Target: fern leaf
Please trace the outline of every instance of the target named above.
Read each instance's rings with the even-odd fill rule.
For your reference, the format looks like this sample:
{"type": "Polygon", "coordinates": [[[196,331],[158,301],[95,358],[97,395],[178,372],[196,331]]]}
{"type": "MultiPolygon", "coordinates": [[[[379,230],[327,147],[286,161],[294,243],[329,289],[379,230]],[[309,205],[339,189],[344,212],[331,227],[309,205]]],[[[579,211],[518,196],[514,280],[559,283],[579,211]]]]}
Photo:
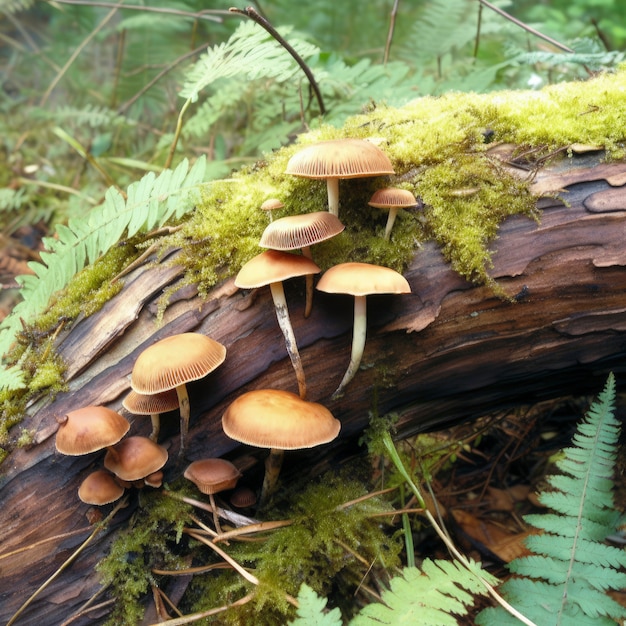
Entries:
{"type": "Polygon", "coordinates": [[[342,622],[341,615],[339,608],[335,608],[331,611],[324,613],[328,599],[319,597],[311,587],[303,583],[300,588],[297,599],[299,604],[297,612],[297,618],[289,623],[290,626],[341,626],[342,622]]]}
{"type": "MultiPolygon", "coordinates": [[[[129,237],[162,225],[174,217],[179,218],[194,205],[193,193],[204,178],[206,159],[200,158],[191,169],[186,159],[174,171],[165,170],[157,177],[152,171],[128,187],[126,201],[120,192],[111,187],[106,193],[103,204],[93,209],[88,220],[70,220],[67,226],[57,226],[56,238],[47,238],[43,241],[47,249],[40,254],[42,262],[32,262],[28,264],[35,274],[16,277],[22,287],[21,294],[23,299],[3,321],[0,325],[0,355],[7,354],[23,319],[27,322],[44,309],[53,293],[65,287],[76,273],[88,263],[92,263],[120,240],[124,234],[129,237]]],[[[10,384],[10,380],[0,371],[0,387],[10,384]]]]}
{"type": "Polygon", "coordinates": [[[14,367],[7,368],[0,372],[0,391],[9,391],[21,389],[24,385],[24,374],[19,366],[12,366],[14,367]]]}
{"type": "MultiPolygon", "coordinates": [[[[549,514],[528,516],[526,521],[544,532],[528,536],[525,544],[533,554],[512,561],[508,568],[515,575],[499,589],[508,601],[522,613],[538,624],[614,624],[614,619],[626,617],[626,609],[611,599],[605,591],[626,588],[626,573],[619,570],[626,565],[626,553],[620,549],[602,542],[615,531],[619,518],[614,506],[611,477],[613,472],[620,424],[614,417],[615,381],[611,373],[603,391],[589,409],[573,440],[575,445],[564,450],[564,458],[556,465],[566,474],[547,478],[553,490],[542,494],[539,499],[554,510],[549,514]]],[[[481,626],[512,623],[501,608],[491,608],[481,612],[475,621],[481,626]]]]}
{"type": "Polygon", "coordinates": [[[427,558],[422,565],[422,569],[408,567],[390,581],[390,589],[382,593],[383,604],[377,603],[368,605],[350,622],[350,626],[366,626],[372,624],[389,624],[414,623],[423,626],[452,626],[458,624],[454,615],[467,615],[467,607],[473,603],[473,595],[487,592],[478,579],[486,575],[476,563],[470,562],[475,571],[469,571],[461,564],[450,561],[433,561],[427,558]]]}

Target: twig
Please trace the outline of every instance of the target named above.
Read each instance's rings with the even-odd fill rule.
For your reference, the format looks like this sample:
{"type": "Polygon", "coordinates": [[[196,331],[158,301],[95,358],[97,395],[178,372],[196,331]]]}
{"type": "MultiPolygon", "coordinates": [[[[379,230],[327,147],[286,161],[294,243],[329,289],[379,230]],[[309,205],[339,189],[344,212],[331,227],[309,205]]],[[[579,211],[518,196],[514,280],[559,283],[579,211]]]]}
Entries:
{"type": "Polygon", "coordinates": [[[391,11],[390,16],[390,20],[387,38],[384,52],[383,61],[383,65],[386,65],[388,60],[393,37],[395,29],[396,18],[399,4],[399,0],[394,0],[394,4],[391,11]]]}
{"type": "Polygon", "coordinates": [[[251,19],[267,31],[294,59],[305,74],[316,96],[320,110],[320,114],[324,115],[326,111],[322,96],[316,81],[311,70],[297,52],[264,17],[261,16],[253,7],[249,6],[244,9],[239,9],[233,7],[229,9],[230,12],[243,15],[251,19]]]}

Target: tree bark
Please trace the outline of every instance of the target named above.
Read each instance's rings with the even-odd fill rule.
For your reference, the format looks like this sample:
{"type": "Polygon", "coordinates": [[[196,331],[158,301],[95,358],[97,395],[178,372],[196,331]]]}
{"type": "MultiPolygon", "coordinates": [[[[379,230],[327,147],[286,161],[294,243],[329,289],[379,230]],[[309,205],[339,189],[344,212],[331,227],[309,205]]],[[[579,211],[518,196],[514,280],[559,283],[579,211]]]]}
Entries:
{"type": "MultiPolygon", "coordinates": [[[[587,159],[568,160],[544,171],[534,184],[538,194],[566,188],[559,199],[539,201],[542,212],[539,224],[525,217],[510,218],[499,228],[491,274],[512,299],[496,298],[489,288],[468,283],[448,266],[433,242],[419,249],[405,275],[413,289],[411,295],[371,297],[368,302],[368,336],[361,369],[338,401],[330,399],[347,366],[350,352],[353,299],[316,292],[312,315],[303,319],[303,285],[294,280],[287,287],[287,298],[307,381],[309,399],[324,403],[343,424],[339,440],[316,451],[314,456],[340,454],[341,445],[354,442],[368,423],[370,411],[399,413],[398,432],[402,436],[517,405],[572,394],[598,393],[609,371],[622,372],[626,358],[626,164],[589,164],[587,159]]],[[[296,379],[285,350],[268,289],[240,292],[229,279],[201,300],[192,287],[178,291],[161,324],[156,323],[156,301],[163,289],[181,276],[173,253],[158,265],[144,265],[126,277],[124,289],[97,314],[78,321],[58,339],[58,351],[68,364],[69,390],[53,399],[45,396],[31,406],[21,426],[35,432],[33,446],[14,450],[0,468],[0,538],[0,620],[3,624],[92,531],[86,515],[90,507],[78,501],[77,488],[92,467],[102,466],[102,454],[66,458],[55,451],[56,417],[82,405],[105,404],[118,411],[129,388],[129,377],[136,355],[159,338],[185,331],[204,333],[223,343],[228,351],[225,363],[208,377],[190,385],[191,417],[187,456],[192,460],[209,456],[236,455],[241,448],[222,433],[220,419],[225,408],[242,392],[263,387],[297,391],[296,379]]],[[[62,623],[100,588],[95,566],[133,510],[126,508],[83,554],[38,596],[16,623],[43,626],[62,623]]],[[[170,453],[178,450],[178,419],[162,425],[170,453]]],[[[130,433],[148,435],[151,420],[136,416],[130,433]]],[[[105,607],[71,623],[92,623],[109,611],[105,607]]],[[[248,470],[262,476],[261,463],[248,470]]]]}

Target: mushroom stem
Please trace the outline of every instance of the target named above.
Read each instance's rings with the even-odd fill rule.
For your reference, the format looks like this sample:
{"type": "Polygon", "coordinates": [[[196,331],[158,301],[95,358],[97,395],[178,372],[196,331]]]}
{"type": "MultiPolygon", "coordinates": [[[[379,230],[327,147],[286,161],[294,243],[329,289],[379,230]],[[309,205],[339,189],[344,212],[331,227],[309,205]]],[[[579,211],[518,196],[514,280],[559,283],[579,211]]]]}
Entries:
{"type": "Polygon", "coordinates": [[[186,385],[183,384],[176,387],[176,390],[179,402],[180,420],[180,441],[179,458],[184,456],[190,416],[190,404],[186,385]]]}
{"type": "Polygon", "coordinates": [[[327,192],[328,196],[329,212],[333,214],[338,217],[339,203],[339,178],[327,178],[327,192]]]}
{"type": "Polygon", "coordinates": [[[149,438],[156,443],[158,439],[160,431],[160,413],[155,413],[151,415],[152,431],[149,438]]]}
{"type": "Polygon", "coordinates": [[[397,215],[398,209],[396,208],[391,208],[389,211],[385,230],[384,239],[388,241],[390,238],[390,234],[394,224],[397,215]]]}
{"type": "MultiPolygon", "coordinates": [[[[305,306],[304,317],[307,318],[309,317],[312,309],[313,297],[313,274],[307,274],[305,277],[305,284],[306,288],[305,297],[305,306]]],[[[304,246],[302,249],[302,254],[306,257],[312,261],[312,254],[309,246],[304,246]]]]}
{"type": "Polygon", "coordinates": [[[263,507],[276,489],[279,474],[282,466],[284,455],[284,450],[272,448],[265,462],[265,473],[264,480],[259,501],[259,507],[263,507]]]}
{"type": "Polygon", "coordinates": [[[366,315],[366,296],[355,296],[354,309],[353,337],[350,363],[339,386],[333,394],[331,399],[336,399],[343,395],[343,389],[352,379],[358,370],[364,350],[366,338],[366,328],[367,324],[366,315]]]}
{"type": "Polygon", "coordinates": [[[297,346],[295,337],[290,319],[282,281],[270,283],[270,288],[274,303],[278,322],[285,339],[286,348],[296,375],[300,395],[301,399],[306,399],[306,385],[304,372],[297,346]]]}

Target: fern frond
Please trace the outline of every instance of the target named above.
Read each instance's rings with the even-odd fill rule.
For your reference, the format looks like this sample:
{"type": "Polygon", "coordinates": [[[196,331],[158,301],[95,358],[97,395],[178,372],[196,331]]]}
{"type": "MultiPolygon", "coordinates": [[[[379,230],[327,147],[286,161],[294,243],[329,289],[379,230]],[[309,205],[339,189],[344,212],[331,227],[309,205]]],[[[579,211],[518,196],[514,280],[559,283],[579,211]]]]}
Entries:
{"type": "Polygon", "coordinates": [[[327,599],[319,597],[311,587],[304,583],[300,587],[297,599],[299,604],[297,612],[297,617],[293,621],[289,622],[289,626],[341,626],[342,622],[341,615],[339,608],[335,608],[327,613],[324,612],[327,603],[327,599]]]}
{"type": "MultiPolygon", "coordinates": [[[[619,518],[614,506],[612,477],[619,434],[619,423],[614,416],[615,380],[611,373],[603,391],[589,409],[573,440],[574,446],[566,448],[557,466],[565,474],[547,477],[553,490],[540,495],[540,501],[554,511],[548,514],[527,516],[526,521],[542,532],[528,537],[525,544],[533,554],[513,560],[508,567],[515,576],[499,588],[504,596],[527,617],[540,624],[614,624],[614,619],[626,617],[626,609],[610,598],[605,591],[626,588],[626,574],[620,568],[626,567],[626,553],[620,549],[602,542],[616,530],[619,518]]],[[[481,611],[476,622],[482,626],[515,623],[499,607],[481,611]]]]}
{"type": "Polygon", "coordinates": [[[367,606],[350,622],[350,626],[365,626],[373,624],[390,624],[413,623],[422,626],[453,626],[458,623],[454,615],[467,615],[467,607],[471,605],[475,594],[486,594],[486,589],[479,579],[485,575],[479,565],[472,561],[469,562],[472,570],[457,562],[442,560],[433,561],[427,558],[422,564],[422,569],[406,567],[400,575],[391,579],[389,589],[382,593],[382,603],[375,603],[367,606]]]}
{"type": "Polygon", "coordinates": [[[35,0],[0,0],[0,13],[12,14],[21,11],[29,9],[35,2],[35,0]]]}
{"type": "MultiPolygon", "coordinates": [[[[120,240],[123,235],[129,237],[158,227],[173,219],[177,220],[194,205],[196,187],[203,181],[206,164],[205,158],[200,158],[191,169],[186,159],[174,170],[165,170],[157,177],[152,171],[128,187],[126,200],[114,187],[106,192],[103,204],[92,210],[88,218],[83,220],[71,219],[67,225],[57,225],[56,238],[44,238],[45,249],[40,255],[43,263],[33,262],[28,264],[35,274],[19,276],[16,280],[22,285],[21,295],[23,299],[3,321],[0,325],[0,354],[6,354],[10,348],[22,319],[28,321],[45,309],[52,294],[66,286],[74,275],[88,263],[92,263],[120,240]]],[[[0,386],[8,384],[0,372],[0,386]]]]}

